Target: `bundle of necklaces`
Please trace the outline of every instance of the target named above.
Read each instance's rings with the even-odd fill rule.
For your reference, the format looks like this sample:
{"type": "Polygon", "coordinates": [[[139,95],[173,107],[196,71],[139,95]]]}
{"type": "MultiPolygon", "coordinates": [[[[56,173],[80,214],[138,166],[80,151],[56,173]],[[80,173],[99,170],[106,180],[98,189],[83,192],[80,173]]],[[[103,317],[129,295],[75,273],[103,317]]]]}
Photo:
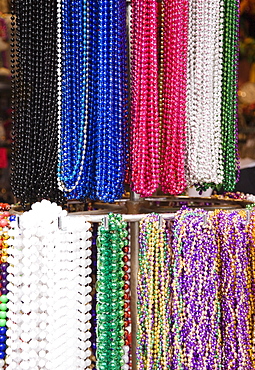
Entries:
{"type": "Polygon", "coordinates": [[[105,202],[113,202],[123,196],[125,180],[134,191],[142,196],[150,196],[160,187],[163,192],[175,195],[183,193],[187,187],[195,185],[200,191],[212,186],[224,186],[225,191],[232,191],[235,186],[238,167],[236,121],[237,103],[236,99],[238,24],[238,0],[178,0],[161,2],[136,0],[131,0],[130,25],[126,23],[127,16],[126,1],[100,0],[96,2],[91,0],[46,0],[43,5],[31,0],[25,1],[13,0],[12,5],[13,120],[14,124],[13,136],[12,188],[16,197],[24,203],[47,198],[60,204],[65,199],[98,199],[105,202]],[[130,55],[128,59],[128,40],[130,55]]]}
{"type": "Polygon", "coordinates": [[[140,223],[139,271],[138,276],[137,357],[138,369],[148,370],[165,369],[239,369],[246,370],[255,368],[254,345],[254,238],[255,214],[248,211],[224,211],[218,210],[210,212],[202,210],[183,209],[177,212],[171,225],[165,225],[157,214],[148,215],[140,223]]]}

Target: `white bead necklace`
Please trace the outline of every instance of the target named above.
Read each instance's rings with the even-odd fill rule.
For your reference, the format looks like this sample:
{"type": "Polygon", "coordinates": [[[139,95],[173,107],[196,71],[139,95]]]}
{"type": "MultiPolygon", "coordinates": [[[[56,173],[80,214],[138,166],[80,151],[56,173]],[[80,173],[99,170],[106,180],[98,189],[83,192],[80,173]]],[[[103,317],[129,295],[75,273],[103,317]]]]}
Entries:
{"type": "Polygon", "coordinates": [[[90,285],[91,279],[91,259],[90,224],[76,217],[67,216],[65,211],[53,203],[43,201],[33,205],[32,210],[23,214],[20,219],[21,228],[19,236],[10,250],[10,257],[8,257],[10,278],[8,298],[9,298],[8,309],[8,356],[6,361],[8,369],[29,369],[68,370],[72,368],[84,370],[90,367],[90,331],[91,289],[90,285]],[[61,217],[63,229],[59,229],[58,225],[59,217],[61,217]]]}
{"type": "Polygon", "coordinates": [[[221,184],[223,177],[223,164],[221,144],[221,84],[222,62],[222,27],[221,0],[214,0],[207,2],[200,0],[189,0],[189,20],[188,69],[187,100],[187,149],[186,178],[189,186],[199,183],[210,183],[221,184]]]}

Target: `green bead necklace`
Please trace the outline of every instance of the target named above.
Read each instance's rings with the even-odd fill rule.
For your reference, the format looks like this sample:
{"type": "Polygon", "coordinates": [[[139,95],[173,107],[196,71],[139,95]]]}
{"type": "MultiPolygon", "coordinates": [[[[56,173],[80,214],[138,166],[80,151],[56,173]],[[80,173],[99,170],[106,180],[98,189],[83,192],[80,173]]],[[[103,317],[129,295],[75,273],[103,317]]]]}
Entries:
{"type": "Polygon", "coordinates": [[[224,24],[223,47],[223,59],[222,82],[222,144],[224,163],[224,173],[223,186],[225,191],[233,191],[236,183],[236,171],[238,166],[237,151],[237,62],[238,52],[239,0],[224,0],[224,24]]]}
{"type": "Polygon", "coordinates": [[[97,343],[97,369],[102,370],[119,370],[123,365],[124,327],[124,273],[123,268],[124,264],[123,259],[124,254],[123,247],[128,244],[126,227],[127,223],[122,221],[122,215],[109,214],[104,225],[99,226],[99,233],[97,241],[98,253],[98,271],[97,294],[97,343]]]}

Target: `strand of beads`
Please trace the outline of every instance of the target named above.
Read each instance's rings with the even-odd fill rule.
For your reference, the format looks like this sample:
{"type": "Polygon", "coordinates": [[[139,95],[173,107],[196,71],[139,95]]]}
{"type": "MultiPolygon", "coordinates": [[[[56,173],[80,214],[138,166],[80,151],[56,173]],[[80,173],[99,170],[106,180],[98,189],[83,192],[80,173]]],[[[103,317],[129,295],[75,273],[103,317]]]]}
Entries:
{"type": "Polygon", "coordinates": [[[158,65],[157,42],[157,2],[151,0],[147,1],[139,0],[132,0],[131,5],[131,99],[131,151],[130,155],[131,177],[131,181],[134,191],[143,196],[151,195],[157,188],[159,184],[159,130],[160,126],[159,122],[158,101],[158,65]]]}
{"type": "MultiPolygon", "coordinates": [[[[0,298],[0,368],[4,369],[5,364],[6,352],[6,339],[7,339],[6,335],[7,327],[6,323],[7,315],[7,305],[8,299],[7,295],[8,291],[7,287],[8,283],[8,279],[7,275],[8,265],[7,261],[8,257],[8,248],[11,240],[10,239],[12,233],[10,229],[11,228],[10,224],[11,224],[12,217],[8,211],[5,211],[0,214],[0,222],[1,234],[0,243],[1,253],[0,276],[0,288],[1,286],[0,293],[1,293],[0,298]]],[[[4,204],[0,204],[1,211],[6,208],[4,204]]]]}
{"type": "Polygon", "coordinates": [[[91,347],[92,357],[91,355],[92,363],[92,369],[96,369],[96,329],[97,325],[96,308],[96,292],[97,270],[97,250],[96,243],[98,231],[98,224],[93,223],[92,240],[91,246],[92,250],[92,254],[91,256],[92,262],[92,299],[91,306],[92,304],[91,315],[91,347]]]}
{"type": "Polygon", "coordinates": [[[55,204],[46,201],[32,205],[32,211],[26,212],[20,217],[21,231],[21,238],[16,239],[8,258],[10,274],[8,288],[10,289],[8,307],[8,346],[8,369],[31,369],[35,370],[44,369],[69,369],[73,366],[77,369],[88,369],[91,365],[89,348],[91,347],[90,337],[91,301],[90,293],[91,273],[90,226],[81,219],[77,218],[66,217],[66,213],[55,204]],[[61,220],[63,230],[59,230],[59,220],[61,220]]]}
{"type": "MultiPolygon", "coordinates": [[[[130,284],[129,286],[130,278],[130,240],[128,237],[128,244],[122,248],[124,254],[123,258],[124,264],[123,268],[124,274],[124,301],[125,299],[124,306],[124,328],[125,326],[124,336],[125,340],[123,361],[124,361],[123,370],[127,370],[132,369],[131,346],[131,307],[130,284]]],[[[128,230],[126,230],[126,236],[129,236],[128,230]]]]}
{"type": "Polygon", "coordinates": [[[220,362],[219,355],[220,345],[219,298],[218,293],[219,287],[218,264],[218,259],[219,253],[212,221],[209,218],[206,223],[203,221],[207,214],[200,211],[183,210],[178,213],[173,228],[173,316],[173,352],[172,365],[174,369],[183,369],[183,364],[188,368],[199,369],[204,366],[216,370],[220,362]]]}
{"type": "Polygon", "coordinates": [[[248,240],[245,230],[245,225],[246,221],[236,212],[232,212],[228,214],[221,211],[218,214],[218,237],[220,241],[221,249],[221,289],[220,293],[221,297],[222,345],[222,365],[224,369],[236,369],[240,368],[245,369],[249,369],[253,366],[254,360],[252,357],[252,328],[251,323],[250,310],[252,303],[250,275],[249,271],[250,267],[250,253],[247,248],[248,240]]]}
{"type": "Polygon", "coordinates": [[[43,3],[34,3],[30,0],[25,2],[14,1],[17,30],[13,49],[15,53],[12,72],[15,86],[14,100],[12,104],[15,111],[13,115],[14,120],[12,170],[12,189],[16,197],[23,202],[29,202],[46,197],[50,197],[58,202],[62,202],[62,193],[57,190],[57,129],[57,60],[56,45],[57,29],[56,14],[57,8],[55,2],[48,0],[43,3]]]}
{"type": "MultiPolygon", "coordinates": [[[[254,209],[250,214],[250,221],[246,223],[248,238],[249,245],[248,246],[250,252],[251,264],[251,287],[250,285],[251,293],[251,313],[253,313],[255,309],[255,273],[254,275],[255,267],[255,218],[254,209]]],[[[253,362],[254,366],[255,358],[255,324],[254,320],[252,320],[251,328],[252,348],[253,362]]],[[[247,213],[246,216],[247,218],[247,213]]]]}
{"type": "Polygon", "coordinates": [[[98,132],[96,154],[96,196],[101,200],[111,202],[121,197],[124,192],[124,185],[126,161],[126,153],[127,145],[126,140],[127,118],[127,75],[126,71],[127,55],[126,18],[125,12],[126,0],[121,0],[117,2],[111,0],[99,0],[98,19],[99,24],[98,39],[98,81],[99,106],[98,115],[98,132]]]}
{"type": "Polygon", "coordinates": [[[224,165],[224,176],[223,185],[225,190],[229,191],[233,191],[236,183],[236,171],[238,166],[237,153],[237,75],[238,53],[238,34],[239,4],[239,0],[224,0],[224,25],[223,48],[223,60],[222,83],[222,103],[221,107],[222,115],[222,137],[224,165]]]}
{"type": "Polygon", "coordinates": [[[170,251],[164,224],[160,225],[160,219],[158,215],[152,214],[142,220],[140,224],[139,246],[139,259],[138,282],[137,290],[138,294],[137,308],[138,310],[137,325],[138,323],[137,336],[138,343],[137,352],[137,363],[138,369],[162,369],[166,370],[170,364],[170,335],[170,261],[170,251]]]}
{"type": "Polygon", "coordinates": [[[222,49],[222,29],[223,23],[222,0],[216,0],[206,2],[199,0],[191,0],[189,10],[189,31],[188,54],[187,108],[187,128],[186,132],[187,138],[186,177],[188,185],[201,184],[202,188],[207,188],[210,183],[221,184],[223,179],[223,164],[221,134],[221,90],[222,60],[223,56],[222,49]],[[205,108],[204,103],[205,99],[207,103],[205,108]]]}
{"type": "Polygon", "coordinates": [[[99,227],[99,232],[97,241],[98,249],[97,308],[97,368],[101,370],[106,370],[110,369],[115,370],[120,369],[123,365],[124,326],[124,273],[123,268],[124,264],[123,259],[124,254],[122,249],[128,242],[126,238],[126,223],[122,221],[122,216],[110,214],[106,220],[106,224],[99,227]]]}
{"type": "Polygon", "coordinates": [[[50,292],[50,298],[52,302],[51,317],[49,336],[49,342],[47,358],[48,362],[48,369],[68,369],[73,366],[77,369],[89,369],[91,364],[90,358],[91,354],[90,328],[91,310],[91,285],[91,257],[91,243],[89,240],[91,234],[89,230],[90,224],[84,223],[83,219],[67,217],[62,219],[62,229],[58,243],[55,247],[55,253],[51,254],[52,263],[53,280],[50,292]]]}
{"type": "Polygon", "coordinates": [[[58,13],[62,20],[61,29],[59,31],[61,39],[61,30],[62,28],[62,42],[58,39],[58,58],[62,55],[61,63],[62,67],[61,71],[62,79],[59,80],[63,87],[59,92],[59,98],[62,103],[59,107],[58,138],[58,142],[59,146],[58,151],[59,155],[58,164],[58,176],[59,188],[64,191],[68,198],[79,198],[83,196],[84,180],[84,172],[87,136],[88,112],[88,37],[87,33],[88,17],[87,1],[82,1],[74,2],[71,0],[62,1],[62,15],[61,12],[61,5],[58,4],[58,13]]]}
{"type": "Polygon", "coordinates": [[[162,60],[163,79],[162,84],[162,102],[158,102],[162,108],[162,120],[161,125],[162,131],[160,175],[160,182],[163,191],[174,195],[182,193],[186,186],[184,172],[185,139],[186,113],[186,98],[187,52],[188,12],[188,1],[181,1],[177,0],[171,2],[165,1],[163,4],[164,12],[163,35],[164,33],[162,60]]]}

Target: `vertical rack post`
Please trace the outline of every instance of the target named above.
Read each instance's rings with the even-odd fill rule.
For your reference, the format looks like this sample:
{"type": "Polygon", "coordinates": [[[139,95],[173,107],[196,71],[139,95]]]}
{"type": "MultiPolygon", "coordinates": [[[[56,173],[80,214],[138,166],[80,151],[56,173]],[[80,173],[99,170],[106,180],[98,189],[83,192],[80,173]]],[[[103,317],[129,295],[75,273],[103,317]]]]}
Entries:
{"type": "MultiPolygon", "coordinates": [[[[138,260],[139,240],[138,242],[139,234],[139,222],[131,222],[130,225],[131,241],[130,239],[131,245],[130,251],[131,253],[131,269],[130,280],[131,302],[131,317],[132,349],[132,370],[137,370],[136,352],[137,344],[136,334],[137,332],[137,280],[138,264],[138,260]]],[[[139,200],[139,195],[135,194],[136,193],[131,192],[131,201],[134,202],[139,200]]]]}

